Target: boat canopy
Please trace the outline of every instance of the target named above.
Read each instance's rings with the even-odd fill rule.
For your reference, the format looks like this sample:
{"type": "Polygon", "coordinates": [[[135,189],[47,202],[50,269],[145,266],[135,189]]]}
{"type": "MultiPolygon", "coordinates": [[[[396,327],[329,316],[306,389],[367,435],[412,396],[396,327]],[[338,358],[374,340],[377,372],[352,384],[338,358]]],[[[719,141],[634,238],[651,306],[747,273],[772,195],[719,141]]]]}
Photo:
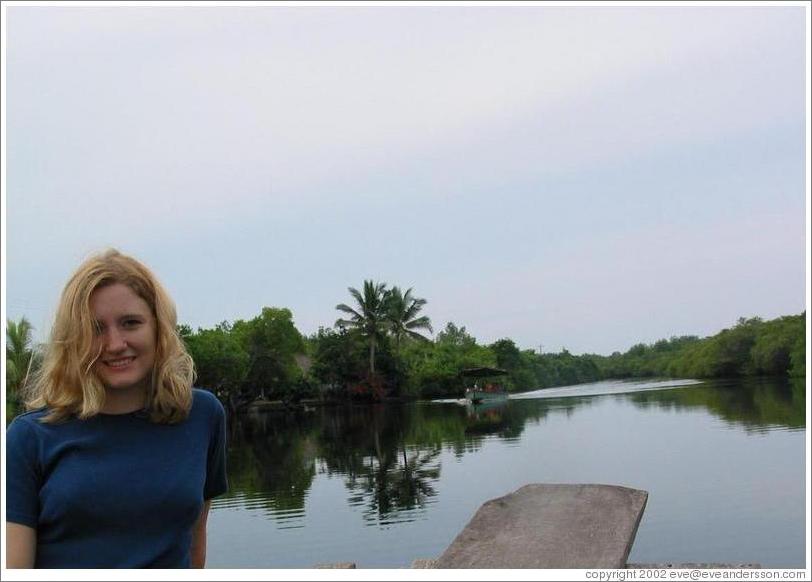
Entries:
{"type": "Polygon", "coordinates": [[[474,368],[467,368],[460,371],[460,376],[467,377],[474,377],[481,378],[479,377],[497,376],[508,375],[507,371],[503,369],[486,367],[476,367],[474,368]]]}

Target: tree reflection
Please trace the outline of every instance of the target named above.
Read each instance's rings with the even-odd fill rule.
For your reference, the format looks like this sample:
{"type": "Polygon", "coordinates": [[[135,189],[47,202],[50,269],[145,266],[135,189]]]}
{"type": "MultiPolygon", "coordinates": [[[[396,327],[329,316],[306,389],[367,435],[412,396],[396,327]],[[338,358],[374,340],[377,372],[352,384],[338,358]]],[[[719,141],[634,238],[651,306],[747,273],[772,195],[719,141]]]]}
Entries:
{"type": "Polygon", "coordinates": [[[397,515],[408,514],[405,520],[409,521],[413,519],[411,512],[416,509],[423,508],[429,499],[436,495],[434,484],[440,477],[439,449],[422,450],[418,449],[408,452],[404,443],[400,451],[403,455],[398,455],[398,450],[389,450],[381,457],[371,457],[363,473],[347,479],[347,486],[353,494],[350,499],[356,503],[363,502],[367,507],[364,516],[367,521],[374,521],[385,523],[397,515]]]}
{"type": "MultiPolygon", "coordinates": [[[[326,407],[303,413],[261,412],[231,417],[228,466],[232,497],[249,497],[253,507],[261,507],[276,519],[302,513],[315,477],[320,472],[343,479],[351,506],[361,508],[365,521],[382,525],[397,520],[414,520],[437,495],[437,484],[441,475],[443,450],[458,457],[477,452],[487,439],[518,439],[529,424],[542,422],[549,415],[567,414],[594,405],[601,396],[559,398],[514,399],[491,406],[467,407],[451,402],[326,407]]],[[[805,383],[795,382],[780,380],[743,380],[707,383],[688,387],[617,394],[610,397],[631,402],[636,406],[666,409],[701,409],[753,432],[777,426],[800,428],[805,426],[805,383]]]]}
{"type": "Polygon", "coordinates": [[[311,420],[292,415],[276,414],[251,414],[243,416],[233,416],[230,421],[230,436],[228,466],[231,492],[249,496],[255,500],[255,504],[272,514],[303,509],[306,496],[316,474],[315,464],[318,454],[314,436],[318,430],[318,425],[311,420]]]}
{"type": "Polygon", "coordinates": [[[786,379],[782,378],[748,378],[728,381],[710,381],[704,384],[689,387],[657,391],[639,392],[618,397],[630,398],[637,406],[679,410],[683,409],[702,408],[731,424],[739,425],[750,431],[762,432],[770,427],[781,426],[791,428],[801,428],[805,426],[805,386],[803,378],[786,379]]]}

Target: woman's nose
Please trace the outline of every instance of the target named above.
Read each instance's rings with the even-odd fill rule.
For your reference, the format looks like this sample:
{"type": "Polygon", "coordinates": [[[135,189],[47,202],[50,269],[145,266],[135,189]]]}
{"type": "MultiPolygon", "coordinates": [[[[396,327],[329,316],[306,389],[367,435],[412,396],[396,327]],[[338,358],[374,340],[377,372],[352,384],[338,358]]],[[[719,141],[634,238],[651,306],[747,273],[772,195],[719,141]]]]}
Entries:
{"type": "Polygon", "coordinates": [[[122,351],[127,348],[127,344],[122,333],[116,329],[109,329],[106,335],[105,342],[105,349],[109,352],[117,352],[122,351]]]}

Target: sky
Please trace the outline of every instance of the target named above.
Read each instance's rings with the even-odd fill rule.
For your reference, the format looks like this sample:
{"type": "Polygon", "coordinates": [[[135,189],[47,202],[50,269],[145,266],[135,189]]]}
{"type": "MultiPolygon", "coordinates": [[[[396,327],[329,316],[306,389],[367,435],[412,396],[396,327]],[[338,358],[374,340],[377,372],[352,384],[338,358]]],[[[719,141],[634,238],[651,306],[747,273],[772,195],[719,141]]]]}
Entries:
{"type": "Polygon", "coordinates": [[[511,337],[521,349],[606,354],[677,335],[711,336],[743,316],[769,319],[806,310],[806,127],[807,11],[802,5],[650,6],[138,6],[6,6],[5,316],[31,320],[38,342],[46,339],[63,284],[84,258],[112,246],[152,267],[178,305],[179,320],[196,328],[257,316],[264,306],[289,308],[299,331],[308,335],[340,318],[335,304],[352,302],[347,287],[362,288],[365,278],[413,289],[438,332],[452,321],[484,344],[511,337]]]}

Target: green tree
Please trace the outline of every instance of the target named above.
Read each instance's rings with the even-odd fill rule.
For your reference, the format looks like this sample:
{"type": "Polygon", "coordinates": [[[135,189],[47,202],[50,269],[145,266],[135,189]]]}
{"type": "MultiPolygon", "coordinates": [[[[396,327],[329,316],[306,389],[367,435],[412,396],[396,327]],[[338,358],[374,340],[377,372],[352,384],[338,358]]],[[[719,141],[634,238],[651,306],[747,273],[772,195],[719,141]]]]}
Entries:
{"type": "Polygon", "coordinates": [[[375,354],[376,348],[386,332],[387,326],[386,298],[387,292],[385,283],[376,283],[370,280],[364,280],[363,294],[353,287],[347,288],[356,302],[358,309],[353,308],[343,303],[336,305],[336,309],[349,315],[350,319],[339,319],[335,322],[336,326],[358,331],[367,341],[369,349],[369,373],[371,378],[375,373],[375,354]]]}
{"type": "Polygon", "coordinates": [[[805,375],[805,314],[763,321],[759,318],[740,318],[734,327],[722,330],[715,335],[701,339],[696,336],[681,336],[659,340],[650,346],[643,344],[636,344],[624,354],[615,353],[608,357],[592,356],[591,360],[598,368],[603,378],[620,378],[632,376],[658,376],[706,378],[768,375],[772,376],[805,375]]]}
{"type": "Polygon", "coordinates": [[[342,328],[338,330],[320,327],[317,333],[311,336],[308,341],[311,346],[313,362],[310,372],[315,380],[326,386],[330,391],[336,394],[344,391],[350,384],[358,382],[363,377],[367,364],[366,347],[359,335],[342,328]]]}
{"type": "Polygon", "coordinates": [[[489,347],[494,353],[496,358],[497,366],[506,370],[511,371],[519,368],[522,364],[521,357],[521,352],[512,340],[507,338],[503,338],[493,343],[489,347]]]}
{"type": "Polygon", "coordinates": [[[445,328],[437,334],[436,341],[437,345],[466,349],[470,349],[477,345],[474,337],[468,333],[465,326],[459,327],[452,322],[448,322],[445,328]]]}
{"type": "Polygon", "coordinates": [[[15,415],[20,408],[22,399],[22,394],[33,376],[38,364],[38,359],[32,345],[32,338],[33,328],[27,318],[23,317],[17,322],[7,319],[6,338],[6,386],[7,410],[11,416],[15,415]]]}
{"type": "Polygon", "coordinates": [[[709,359],[705,375],[719,377],[734,377],[754,373],[751,357],[751,351],[755,343],[757,328],[761,325],[761,320],[757,318],[747,319],[741,317],[732,329],[725,329],[709,340],[708,350],[705,354],[709,359]]]}
{"type": "Polygon", "coordinates": [[[510,374],[503,383],[506,389],[510,391],[538,388],[542,385],[534,372],[534,361],[538,356],[531,351],[522,352],[510,338],[502,338],[487,347],[495,354],[497,367],[502,368],[510,374]]]}
{"type": "Polygon", "coordinates": [[[211,391],[227,405],[230,411],[234,411],[247,403],[247,399],[243,398],[242,389],[247,375],[250,357],[248,351],[232,331],[232,326],[224,321],[212,329],[198,329],[197,333],[192,333],[188,326],[180,326],[179,331],[195,363],[198,385],[211,391]]]}
{"type": "Polygon", "coordinates": [[[232,330],[241,341],[249,356],[245,385],[246,391],[255,397],[288,397],[294,395],[301,388],[303,377],[301,369],[296,361],[295,355],[305,353],[305,342],[293,322],[290,309],[265,307],[259,316],[247,323],[239,321],[235,323],[232,330]]]}
{"type": "Polygon", "coordinates": [[[790,367],[790,353],[794,338],[787,336],[780,329],[757,335],[754,344],[751,349],[752,367],[757,374],[772,375],[786,375],[790,367]]]}
{"type": "Polygon", "coordinates": [[[427,302],[425,299],[412,297],[412,287],[403,294],[399,287],[395,286],[386,294],[385,303],[386,314],[385,318],[391,334],[395,341],[395,354],[399,353],[400,345],[404,339],[414,339],[420,341],[431,341],[415,330],[427,330],[433,334],[432,326],[429,317],[418,315],[427,302]]]}
{"type": "Polygon", "coordinates": [[[805,377],[806,353],[806,337],[805,332],[802,332],[796,339],[791,350],[790,355],[791,367],[790,365],[789,373],[791,376],[801,378],[805,377]]]}
{"type": "Polygon", "coordinates": [[[459,373],[463,368],[483,366],[496,366],[496,360],[493,352],[486,347],[478,345],[474,337],[467,333],[466,328],[457,326],[450,321],[443,330],[438,333],[434,342],[416,342],[405,347],[405,351],[408,372],[406,386],[409,393],[421,395],[425,397],[450,396],[460,396],[463,388],[459,373]]]}
{"type": "Polygon", "coordinates": [[[427,316],[419,316],[420,312],[427,302],[425,299],[413,297],[411,287],[403,294],[398,286],[394,286],[386,295],[385,301],[386,317],[389,332],[394,342],[394,359],[396,380],[395,384],[397,392],[400,392],[403,370],[401,359],[401,344],[405,341],[412,341],[429,342],[430,340],[415,330],[428,330],[431,334],[433,331],[430,320],[427,316]]]}

